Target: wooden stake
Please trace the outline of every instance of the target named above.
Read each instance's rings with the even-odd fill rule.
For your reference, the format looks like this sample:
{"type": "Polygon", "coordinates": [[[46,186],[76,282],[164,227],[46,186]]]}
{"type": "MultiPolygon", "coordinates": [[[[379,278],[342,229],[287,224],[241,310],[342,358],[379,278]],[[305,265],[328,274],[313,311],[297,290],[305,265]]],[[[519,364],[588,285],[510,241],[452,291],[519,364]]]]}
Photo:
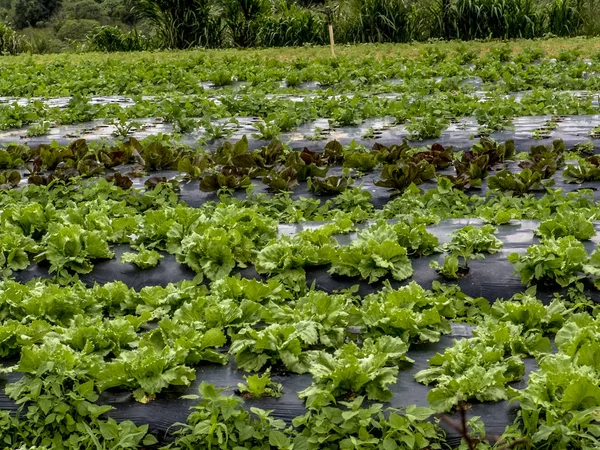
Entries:
{"type": "Polygon", "coordinates": [[[334,43],[333,24],[330,22],[328,25],[329,34],[331,51],[332,57],[334,57],[335,59],[334,43]]]}

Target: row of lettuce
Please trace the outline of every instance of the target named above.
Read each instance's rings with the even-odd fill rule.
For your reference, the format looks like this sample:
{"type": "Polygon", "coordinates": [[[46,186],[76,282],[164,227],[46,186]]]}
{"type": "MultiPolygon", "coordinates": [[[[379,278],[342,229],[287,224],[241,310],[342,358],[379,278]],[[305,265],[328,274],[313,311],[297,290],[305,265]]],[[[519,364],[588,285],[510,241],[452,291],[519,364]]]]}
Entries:
{"type": "Polygon", "coordinates": [[[392,90],[396,92],[410,92],[428,86],[447,91],[462,88],[461,84],[474,76],[488,87],[496,88],[503,92],[515,92],[536,89],[581,90],[597,91],[599,80],[597,76],[600,55],[593,50],[593,46],[558,50],[551,55],[540,46],[532,45],[519,46],[508,44],[491,44],[487,49],[480,49],[475,46],[443,44],[424,46],[412,55],[404,55],[392,48],[365,47],[359,51],[349,50],[348,55],[341,54],[335,59],[318,55],[318,51],[299,50],[284,58],[267,54],[229,54],[206,52],[187,52],[183,58],[176,53],[107,56],[103,55],[86,55],[82,57],[8,58],[1,61],[3,76],[0,82],[0,97],[62,97],[74,95],[176,95],[203,94],[208,86],[218,87],[238,86],[242,82],[269,93],[290,92],[311,88],[315,82],[321,87],[341,93],[346,92],[392,90]]]}
{"type": "MultiPolygon", "coordinates": [[[[514,119],[525,116],[550,116],[539,128],[536,139],[540,139],[556,130],[566,115],[598,115],[597,99],[592,95],[569,91],[563,92],[547,89],[527,91],[517,96],[500,93],[476,93],[453,85],[440,91],[438,83],[393,95],[376,95],[365,93],[334,95],[327,93],[297,97],[267,95],[268,91],[257,89],[241,93],[231,93],[216,97],[205,95],[184,96],[172,95],[149,98],[138,96],[123,104],[114,99],[100,100],[77,94],[69,98],[62,106],[36,99],[26,103],[11,99],[0,103],[0,130],[23,129],[23,138],[48,135],[55,127],[85,123],[89,129],[71,129],[70,134],[92,133],[102,125],[113,125],[111,129],[116,137],[126,137],[135,131],[141,132],[153,124],[171,125],[175,133],[198,133],[208,141],[230,136],[250,118],[256,139],[270,140],[278,137],[283,133],[296,132],[314,123],[321,130],[307,131],[306,139],[315,140],[323,139],[331,129],[362,126],[364,139],[374,139],[378,133],[397,125],[403,125],[412,141],[437,137],[452,125],[477,126],[474,135],[486,136],[497,131],[514,129],[514,119]],[[368,132],[367,119],[382,119],[383,124],[368,132]],[[100,123],[88,124],[95,119],[101,119],[100,123]],[[472,119],[473,123],[460,123],[472,119]]],[[[589,130],[585,130],[592,138],[598,135],[597,124],[592,120],[589,130]]]]}
{"type": "MultiPolygon", "coordinates": [[[[458,288],[435,283],[430,292],[413,283],[397,289],[387,285],[378,292],[361,298],[350,291],[333,295],[307,288],[289,289],[276,280],[263,282],[228,276],[206,286],[185,282],[135,291],[118,281],[88,288],[77,282],[63,287],[41,280],[25,285],[10,280],[2,281],[2,354],[19,362],[3,370],[23,373],[21,380],[6,385],[6,394],[18,403],[19,411],[16,417],[3,412],[1,419],[5,447],[32,446],[49,448],[134,448],[157,444],[156,438],[147,434],[148,427],[106,418],[112,407],[96,403],[101,392],[116,388],[131,390],[138,401],[147,403],[178,386],[188,386],[196,377],[195,365],[227,363],[230,353],[239,369],[263,374],[248,376],[238,391],[257,398],[280,393],[282,387],[270,379],[270,371],[312,374],[312,384],[297,394],[306,401],[307,413],[294,419],[292,427],[257,408],[243,410],[241,398],[225,394],[204,383],[200,385],[201,399],[185,424],[174,424],[170,448],[195,448],[208,445],[217,448],[341,448],[353,442],[364,448],[445,448],[445,435],[436,421],[424,422],[435,414],[473,402],[520,401],[520,410],[515,421],[503,434],[503,440],[518,449],[534,445],[568,449],[596,445],[597,410],[600,400],[596,306],[576,289],[544,306],[532,289],[507,301],[489,302],[464,296],[458,288]],[[415,374],[416,381],[433,386],[428,395],[430,407],[410,407],[385,412],[380,404],[363,405],[363,400],[386,401],[391,398],[390,386],[403,376],[398,367],[412,363],[406,352],[450,332],[450,320],[477,324],[472,339],[461,339],[430,360],[430,367],[415,374]],[[525,377],[524,358],[535,358],[540,368],[529,374],[528,387],[514,390],[509,384],[525,377]]],[[[471,439],[478,439],[478,448],[490,448],[481,423],[474,418],[471,439]]]]}
{"type": "Polygon", "coordinates": [[[546,189],[555,185],[557,172],[562,171],[563,179],[568,183],[597,182],[600,178],[600,159],[595,154],[593,145],[578,144],[568,153],[564,141],[556,140],[551,146],[533,145],[528,152],[516,153],[513,140],[500,143],[487,139],[482,139],[465,152],[437,144],[427,147],[412,147],[405,141],[387,146],[376,142],[371,149],[353,142],[345,147],[335,140],[325,144],[322,151],[296,151],[276,140],[266,146],[250,151],[246,136],[234,144],[227,141],[213,153],[200,149],[194,150],[172,142],[167,136],[151,136],[141,142],[133,138],[123,143],[90,142],[80,139],[63,146],[56,143],[40,145],[33,149],[25,145],[13,144],[0,149],[0,186],[6,189],[20,186],[24,176],[29,184],[46,185],[78,178],[104,175],[105,179],[125,189],[131,188],[137,180],[150,189],[160,183],[171,183],[176,190],[182,182],[198,181],[202,192],[250,191],[260,187],[259,180],[270,194],[292,192],[300,183],[317,195],[334,195],[350,190],[357,179],[361,183],[358,189],[365,184],[387,189],[391,195],[401,194],[411,186],[436,181],[441,187],[473,192],[483,187],[517,196],[546,189]],[[378,170],[381,176],[374,179],[364,177],[378,170]],[[565,163],[567,157],[577,161],[565,163]],[[156,176],[155,171],[164,171],[156,176]]]}

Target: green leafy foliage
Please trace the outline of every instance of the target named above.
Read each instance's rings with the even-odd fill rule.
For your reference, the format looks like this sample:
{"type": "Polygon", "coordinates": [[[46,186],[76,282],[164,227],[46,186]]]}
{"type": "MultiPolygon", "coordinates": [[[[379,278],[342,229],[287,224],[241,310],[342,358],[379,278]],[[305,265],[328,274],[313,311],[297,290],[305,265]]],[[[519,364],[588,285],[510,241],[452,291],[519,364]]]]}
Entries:
{"type": "Polygon", "coordinates": [[[105,238],[100,231],[89,231],[76,224],[70,225],[49,224],[48,233],[44,239],[47,249],[35,257],[36,262],[47,260],[50,264],[50,273],[56,272],[59,278],[69,277],[68,271],[84,274],[91,272],[93,268],[92,260],[97,259],[110,259],[115,255],[110,250],[105,238]]]}
{"type": "Polygon", "coordinates": [[[435,166],[423,160],[419,163],[409,162],[396,165],[386,165],[381,175],[382,179],[373,183],[377,186],[389,188],[393,194],[398,194],[402,192],[412,184],[420,184],[435,177],[435,166]]]}
{"type": "Polygon", "coordinates": [[[477,155],[473,153],[464,153],[461,160],[455,159],[454,164],[456,171],[456,175],[440,175],[440,178],[449,180],[455,188],[462,190],[468,190],[472,188],[481,187],[483,180],[487,175],[487,168],[489,159],[487,155],[477,155]]]}
{"type": "Polygon", "coordinates": [[[583,270],[585,273],[594,277],[593,280],[595,286],[600,289],[600,251],[597,247],[589,257],[589,261],[583,265],[583,270]]]}
{"type": "MultiPolygon", "coordinates": [[[[181,423],[175,424],[180,428],[175,432],[176,438],[171,447],[178,449],[190,449],[204,446],[221,449],[247,448],[268,450],[274,448],[286,449],[291,447],[290,439],[283,420],[273,419],[267,411],[252,407],[248,413],[241,405],[242,400],[233,396],[227,396],[222,394],[223,389],[217,389],[212,385],[202,382],[199,387],[200,399],[199,403],[194,407],[185,424],[181,423]]],[[[190,398],[198,398],[196,395],[190,398]]]]}
{"type": "Polygon", "coordinates": [[[121,257],[121,263],[132,263],[141,269],[146,269],[154,267],[158,265],[163,256],[155,250],[147,249],[142,245],[139,249],[138,254],[129,252],[124,253],[121,257]]]}
{"type": "Polygon", "coordinates": [[[20,145],[15,144],[7,146],[6,148],[0,148],[0,169],[13,169],[17,168],[21,166],[30,159],[31,155],[31,151],[26,145],[20,145]]]}
{"type": "Polygon", "coordinates": [[[369,338],[364,341],[362,347],[358,347],[354,342],[343,345],[332,355],[325,352],[319,352],[308,369],[313,377],[313,384],[299,393],[300,398],[305,398],[308,407],[318,407],[326,405],[341,396],[351,397],[355,395],[366,394],[367,398],[371,400],[388,401],[392,394],[387,385],[395,383],[398,373],[398,362],[405,360],[411,361],[405,356],[408,346],[402,339],[389,336],[383,336],[375,340],[369,338]]]}
{"type": "Polygon", "coordinates": [[[597,411],[600,400],[600,391],[598,387],[599,350],[598,341],[598,320],[585,313],[574,314],[556,333],[556,345],[559,353],[546,356],[539,362],[540,370],[530,374],[528,386],[521,390],[510,390],[512,400],[518,400],[521,405],[517,420],[507,431],[508,438],[520,439],[526,432],[536,445],[563,449],[588,445],[597,445],[597,411]]]}
{"type": "Polygon", "coordinates": [[[598,444],[597,432],[597,410],[600,399],[597,373],[587,367],[576,367],[566,354],[546,356],[540,363],[540,371],[531,374],[527,388],[520,390],[510,390],[512,400],[519,401],[521,407],[514,425],[509,428],[506,434],[507,438],[520,439],[526,432],[533,445],[562,449],[598,444]]]}
{"type": "Polygon", "coordinates": [[[372,171],[378,166],[379,162],[376,154],[371,152],[368,153],[364,152],[347,152],[344,156],[344,161],[343,163],[344,167],[356,169],[363,173],[367,173],[372,171]]]}
{"type": "Polygon", "coordinates": [[[578,281],[582,276],[583,267],[588,260],[588,255],[583,245],[571,235],[556,239],[547,239],[542,244],[529,246],[525,254],[511,253],[508,258],[511,263],[515,265],[515,270],[519,275],[523,284],[529,285],[534,281],[544,281],[553,280],[561,286],[565,287],[578,281]]]}
{"type": "Polygon", "coordinates": [[[16,271],[26,269],[30,263],[30,254],[35,254],[38,250],[38,246],[32,238],[24,235],[20,228],[14,227],[7,227],[0,235],[0,270],[16,271]]]}
{"type": "Polygon", "coordinates": [[[227,189],[237,190],[244,189],[251,185],[251,181],[247,174],[232,174],[226,175],[220,172],[209,175],[205,175],[200,182],[200,190],[204,192],[211,192],[226,188],[227,189]]]}
{"type": "Polygon", "coordinates": [[[258,273],[264,273],[275,276],[280,280],[290,285],[305,281],[305,267],[324,265],[328,264],[333,257],[337,243],[328,233],[304,232],[293,237],[284,236],[266,246],[256,255],[255,266],[258,273]]]}
{"type": "Polygon", "coordinates": [[[577,166],[568,163],[563,172],[563,177],[567,183],[583,183],[587,181],[596,181],[600,180],[600,157],[594,155],[584,158],[579,158],[577,166]]]}
{"type": "Polygon", "coordinates": [[[559,211],[553,218],[543,221],[538,228],[535,233],[543,239],[554,238],[559,238],[567,236],[572,236],[579,240],[588,240],[597,234],[589,217],[584,213],[580,213],[569,211],[559,211]]]}
{"type": "Polygon", "coordinates": [[[514,173],[506,169],[493,176],[488,178],[488,185],[491,189],[495,189],[515,195],[522,195],[527,192],[540,190],[549,186],[554,186],[554,179],[543,179],[543,173],[526,168],[521,173],[514,173]]]}
{"type": "MultiPolygon", "coordinates": [[[[419,372],[414,376],[418,382],[437,385],[428,393],[428,399],[432,407],[442,411],[447,411],[460,403],[475,399],[482,402],[505,400],[508,396],[505,388],[507,383],[520,379],[524,373],[524,366],[518,355],[523,345],[520,326],[488,322],[480,328],[482,333],[471,339],[455,340],[453,346],[445,350],[443,354],[437,354],[428,361],[432,367],[419,372]]],[[[550,351],[549,343],[544,349],[550,351]]]]}
{"type": "Polygon", "coordinates": [[[133,389],[135,399],[143,403],[153,400],[157,394],[170,385],[181,386],[188,386],[195,378],[195,371],[185,365],[186,352],[181,348],[175,348],[169,347],[160,333],[151,333],[140,341],[138,350],[124,351],[117,358],[106,364],[96,377],[99,389],[103,391],[112,387],[121,386],[133,389]]]}
{"type": "Polygon", "coordinates": [[[408,139],[413,140],[421,140],[434,138],[438,138],[447,125],[447,121],[444,119],[440,119],[432,115],[426,115],[420,118],[416,118],[410,121],[406,128],[409,133],[408,139]]]}
{"type": "Polygon", "coordinates": [[[498,252],[503,246],[502,242],[493,235],[497,229],[488,223],[479,228],[469,225],[452,232],[450,241],[442,246],[443,250],[449,253],[445,258],[442,266],[436,261],[430,262],[430,267],[437,269],[440,274],[450,279],[455,279],[467,274],[469,270],[468,264],[471,259],[484,259],[484,253],[493,254],[498,252]]]}
{"type": "Polygon", "coordinates": [[[327,406],[316,409],[311,409],[304,415],[294,419],[293,424],[296,428],[295,435],[293,441],[295,448],[307,448],[311,450],[344,448],[351,445],[359,445],[364,449],[393,448],[404,448],[414,450],[421,448],[441,449],[444,435],[440,428],[427,420],[433,413],[432,409],[411,405],[404,410],[388,409],[389,417],[385,418],[382,404],[375,404],[365,405],[365,396],[360,396],[350,402],[338,402],[344,407],[327,406]]]}
{"type": "Polygon", "coordinates": [[[349,186],[353,184],[353,180],[351,177],[343,176],[330,176],[324,179],[316,178],[308,178],[308,184],[309,190],[318,194],[336,194],[346,190],[349,186]]]}
{"type": "Polygon", "coordinates": [[[395,241],[388,239],[380,241],[368,238],[361,238],[347,246],[339,248],[333,258],[331,268],[328,272],[351,277],[360,277],[369,283],[373,283],[389,274],[395,279],[401,281],[411,277],[413,273],[412,265],[407,255],[407,250],[395,241]]]}
{"type": "Polygon", "coordinates": [[[489,139],[483,138],[468,151],[458,155],[454,161],[456,175],[444,175],[443,177],[451,181],[455,187],[462,190],[466,190],[481,186],[489,171],[498,167],[506,160],[513,158],[515,153],[514,142],[510,140],[501,144],[489,139]]]}
{"type": "Polygon", "coordinates": [[[240,369],[248,371],[258,371],[265,367],[282,366],[289,371],[297,373],[306,373],[310,368],[315,355],[313,351],[305,350],[309,345],[318,343],[318,335],[315,329],[306,329],[300,324],[274,324],[260,330],[248,327],[243,328],[233,337],[230,351],[235,357],[236,364],[240,369]]]}
{"type": "Polygon", "coordinates": [[[305,181],[309,178],[320,177],[325,177],[329,168],[326,164],[328,161],[324,154],[311,151],[305,148],[300,152],[293,152],[288,155],[285,161],[285,166],[293,168],[296,172],[299,181],[305,181]]]}
{"type": "Polygon", "coordinates": [[[199,274],[213,280],[229,275],[235,267],[246,267],[257,248],[266,245],[275,235],[275,222],[267,217],[260,215],[253,209],[239,209],[229,206],[224,206],[210,217],[200,217],[193,215],[187,218],[190,222],[188,229],[183,229],[180,224],[173,222],[170,229],[165,230],[168,240],[169,235],[179,237],[173,244],[171,250],[177,252],[178,261],[186,264],[199,274]]]}
{"type": "Polygon", "coordinates": [[[178,161],[177,170],[188,175],[191,179],[201,179],[207,170],[212,167],[213,163],[211,159],[208,155],[204,154],[201,154],[193,156],[187,156],[182,158],[178,161]]]}
{"type": "Polygon", "coordinates": [[[249,376],[243,376],[247,383],[238,383],[238,391],[241,396],[248,398],[277,397],[281,397],[283,388],[281,384],[272,381],[270,375],[270,370],[267,370],[262,376],[257,374],[249,376]]]}
{"type": "Polygon", "coordinates": [[[399,223],[391,226],[382,220],[358,234],[358,238],[349,245],[338,248],[332,260],[331,273],[353,277],[358,276],[372,283],[389,274],[395,279],[401,281],[412,276],[412,266],[408,254],[425,255],[438,251],[438,240],[422,226],[411,227],[408,223],[399,223]]]}
{"type": "Polygon", "coordinates": [[[534,286],[527,289],[524,293],[515,295],[513,299],[505,301],[503,300],[495,302],[490,311],[491,316],[501,322],[509,322],[516,325],[522,325],[525,332],[534,330],[544,335],[556,333],[563,325],[570,314],[570,312],[561,300],[555,300],[546,306],[539,300],[535,297],[536,289],[534,286]]]}
{"type": "Polygon", "coordinates": [[[262,179],[263,183],[268,186],[270,190],[276,192],[289,191],[298,184],[298,175],[296,171],[293,167],[288,167],[278,171],[272,171],[266,175],[262,179]]]}
{"type": "Polygon", "coordinates": [[[482,138],[479,142],[473,145],[470,150],[472,153],[480,155],[486,155],[488,158],[488,163],[490,167],[493,167],[508,160],[514,159],[515,155],[515,145],[513,140],[508,140],[502,143],[486,138],[482,138]]]}
{"type": "Polygon", "coordinates": [[[97,405],[98,393],[95,383],[86,377],[86,370],[97,361],[71,349],[55,340],[50,340],[42,345],[24,349],[17,369],[25,374],[18,382],[7,385],[6,393],[19,404],[19,414],[14,418],[4,417],[2,438],[5,445],[16,446],[24,445],[63,449],[110,447],[118,446],[122,448],[136,449],[141,445],[151,445],[157,442],[155,438],[147,434],[148,426],[138,427],[130,421],[117,422],[102,416],[113,407],[97,405]]]}
{"type": "Polygon", "coordinates": [[[379,241],[386,239],[394,240],[399,244],[407,249],[408,255],[420,256],[433,254],[439,251],[439,242],[436,236],[427,231],[425,224],[410,224],[403,222],[399,222],[395,224],[390,224],[381,220],[375,224],[363,231],[359,235],[359,239],[365,239],[372,238],[379,241]]]}
{"type": "Polygon", "coordinates": [[[548,178],[554,174],[564,163],[564,154],[566,147],[563,141],[555,140],[552,144],[551,148],[544,146],[533,146],[530,150],[529,160],[526,160],[519,163],[519,166],[525,169],[530,169],[533,173],[537,172],[541,173],[541,177],[544,179],[548,178]]]}
{"type": "Polygon", "coordinates": [[[388,285],[380,292],[366,296],[363,300],[360,309],[354,312],[355,315],[361,317],[360,324],[367,328],[367,334],[371,336],[387,335],[400,337],[406,342],[435,342],[439,340],[441,334],[450,333],[450,324],[448,319],[453,317],[457,313],[456,300],[437,295],[425,290],[413,281],[407,286],[394,290],[388,285]]]}
{"type": "Polygon", "coordinates": [[[21,180],[21,176],[18,171],[14,170],[8,170],[0,172],[0,189],[7,189],[14,188],[18,186],[21,180]]]}

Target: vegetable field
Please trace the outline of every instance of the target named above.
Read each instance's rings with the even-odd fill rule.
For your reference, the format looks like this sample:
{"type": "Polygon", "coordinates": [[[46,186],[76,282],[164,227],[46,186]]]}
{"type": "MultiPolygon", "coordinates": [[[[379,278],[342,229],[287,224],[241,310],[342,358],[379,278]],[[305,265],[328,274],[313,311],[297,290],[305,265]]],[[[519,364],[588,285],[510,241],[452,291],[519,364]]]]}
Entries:
{"type": "Polygon", "coordinates": [[[588,39],[488,43],[342,47],[333,59],[322,49],[52,56],[0,58],[0,377],[0,448],[13,449],[512,449],[590,449],[600,447],[600,219],[600,103],[600,40],[588,39]]]}

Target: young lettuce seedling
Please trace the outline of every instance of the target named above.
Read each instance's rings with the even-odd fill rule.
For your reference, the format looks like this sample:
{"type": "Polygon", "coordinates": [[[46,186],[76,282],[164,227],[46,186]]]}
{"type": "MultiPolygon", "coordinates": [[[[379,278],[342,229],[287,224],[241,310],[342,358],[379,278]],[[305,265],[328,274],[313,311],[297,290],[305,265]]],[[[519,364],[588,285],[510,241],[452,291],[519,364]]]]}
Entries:
{"type": "Polygon", "coordinates": [[[442,266],[436,261],[430,262],[430,267],[435,269],[446,278],[451,279],[456,279],[466,276],[470,269],[468,265],[470,260],[477,259],[484,259],[484,253],[494,254],[498,252],[503,246],[502,242],[494,236],[496,228],[489,224],[478,228],[471,226],[467,226],[455,231],[451,234],[452,238],[450,242],[444,244],[443,249],[449,253],[445,258],[442,266]]]}

